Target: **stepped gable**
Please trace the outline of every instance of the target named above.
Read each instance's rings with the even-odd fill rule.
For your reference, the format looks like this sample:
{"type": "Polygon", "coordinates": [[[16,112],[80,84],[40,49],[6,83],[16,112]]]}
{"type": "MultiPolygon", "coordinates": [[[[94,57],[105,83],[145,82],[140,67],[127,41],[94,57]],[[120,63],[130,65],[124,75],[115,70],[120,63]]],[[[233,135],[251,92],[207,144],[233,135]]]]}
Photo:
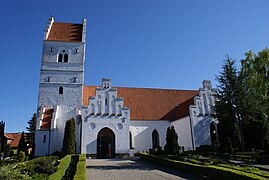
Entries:
{"type": "MultiPolygon", "coordinates": [[[[174,120],[177,118],[179,119],[189,113],[189,105],[193,104],[193,98],[198,94],[198,90],[177,90],[165,89],[143,88],[133,88],[119,87],[113,87],[117,89],[118,97],[124,98],[124,106],[129,107],[131,114],[130,120],[174,120]],[[179,108],[174,109],[178,104],[179,108]]],[[[95,91],[98,86],[84,86],[83,91],[83,105],[88,107],[88,100],[89,96],[95,96],[95,91]]]]}
{"type": "Polygon", "coordinates": [[[61,23],[63,22],[53,22],[47,39],[46,40],[56,41],[71,42],[82,42],[83,24],[61,23]]]}
{"type": "Polygon", "coordinates": [[[42,123],[40,127],[40,130],[50,130],[51,126],[51,122],[54,110],[55,109],[45,109],[44,115],[43,116],[42,123]]]}

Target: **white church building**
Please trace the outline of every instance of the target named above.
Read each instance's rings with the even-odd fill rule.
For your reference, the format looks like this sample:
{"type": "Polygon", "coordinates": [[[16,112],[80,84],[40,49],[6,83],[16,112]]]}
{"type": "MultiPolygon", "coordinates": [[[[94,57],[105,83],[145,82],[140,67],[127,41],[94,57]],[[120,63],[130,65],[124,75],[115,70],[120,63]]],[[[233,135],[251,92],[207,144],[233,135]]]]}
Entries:
{"type": "Polygon", "coordinates": [[[64,134],[65,124],[67,120],[74,118],[76,122],[76,153],[87,154],[100,158],[106,158],[130,155],[138,151],[146,151],[160,147],[163,148],[166,142],[166,131],[168,127],[174,126],[178,136],[178,142],[180,146],[183,146],[185,151],[194,150],[202,145],[211,145],[212,138],[216,138],[217,134],[217,120],[212,117],[215,100],[216,90],[212,88],[210,81],[206,80],[202,81],[202,87],[197,90],[186,90],[142,88],[113,87],[111,79],[106,78],[102,78],[100,86],[89,86],[84,84],[84,70],[86,35],[86,18],[80,24],[56,22],[51,16],[45,29],[41,67],[40,74],[36,135],[35,144],[36,142],[35,155],[37,156],[48,155],[57,151],[61,151],[64,134]]]}

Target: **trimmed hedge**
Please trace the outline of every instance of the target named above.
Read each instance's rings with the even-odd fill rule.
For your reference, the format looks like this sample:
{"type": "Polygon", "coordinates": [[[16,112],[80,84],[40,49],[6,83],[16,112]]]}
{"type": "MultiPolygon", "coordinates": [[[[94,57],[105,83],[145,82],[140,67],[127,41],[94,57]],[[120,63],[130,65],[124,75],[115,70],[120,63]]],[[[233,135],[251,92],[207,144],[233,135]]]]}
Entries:
{"type": "Polygon", "coordinates": [[[62,178],[65,174],[65,172],[68,168],[71,161],[71,155],[68,155],[66,156],[60,160],[60,164],[58,166],[58,170],[54,173],[49,176],[49,180],[62,179],[62,178]]]}
{"type": "Polygon", "coordinates": [[[72,155],[71,157],[71,161],[68,168],[65,172],[65,174],[62,178],[62,180],[73,180],[75,174],[77,170],[77,164],[79,160],[79,155],[72,155]]]}
{"type": "Polygon", "coordinates": [[[142,160],[145,160],[153,162],[162,165],[172,168],[180,170],[194,174],[214,179],[228,180],[233,179],[243,179],[241,180],[250,179],[268,179],[261,176],[250,173],[239,171],[237,170],[224,167],[220,167],[212,165],[206,166],[196,164],[192,164],[192,163],[173,160],[166,158],[158,157],[156,156],[143,153],[138,154],[142,160]]]}
{"type": "Polygon", "coordinates": [[[76,173],[74,177],[74,180],[86,180],[86,156],[85,154],[81,154],[80,156],[79,154],[79,160],[77,164],[77,169],[76,173]]]}

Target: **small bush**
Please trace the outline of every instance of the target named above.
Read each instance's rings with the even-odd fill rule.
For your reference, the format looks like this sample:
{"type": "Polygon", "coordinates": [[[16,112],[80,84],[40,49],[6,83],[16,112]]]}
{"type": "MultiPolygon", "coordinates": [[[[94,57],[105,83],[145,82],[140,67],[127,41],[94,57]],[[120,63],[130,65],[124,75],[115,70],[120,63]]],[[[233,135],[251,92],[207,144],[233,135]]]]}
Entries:
{"type": "Polygon", "coordinates": [[[23,180],[27,180],[32,178],[30,176],[26,174],[21,172],[20,169],[16,168],[16,166],[12,165],[6,165],[8,166],[4,166],[0,167],[0,179],[9,180],[18,180],[16,179],[23,180]]]}
{"type": "Polygon", "coordinates": [[[53,173],[57,170],[57,167],[54,166],[54,164],[58,159],[58,157],[56,156],[44,156],[32,160],[25,163],[26,165],[26,167],[24,168],[22,168],[22,170],[31,176],[37,174],[45,174],[49,175],[53,173]]]}
{"type": "Polygon", "coordinates": [[[21,150],[18,154],[18,156],[19,162],[23,162],[25,159],[25,153],[22,151],[21,150]]]}

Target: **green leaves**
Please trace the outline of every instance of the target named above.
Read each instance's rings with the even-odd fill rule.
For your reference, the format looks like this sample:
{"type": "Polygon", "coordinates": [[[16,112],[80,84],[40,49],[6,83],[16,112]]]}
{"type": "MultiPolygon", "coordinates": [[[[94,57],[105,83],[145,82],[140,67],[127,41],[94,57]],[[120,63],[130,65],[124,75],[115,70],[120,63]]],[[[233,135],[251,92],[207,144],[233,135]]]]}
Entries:
{"type": "Polygon", "coordinates": [[[180,147],[178,144],[178,136],[174,128],[174,126],[172,126],[167,128],[166,137],[166,145],[164,146],[164,150],[166,154],[175,155],[179,153],[180,147]]]}
{"type": "Polygon", "coordinates": [[[245,59],[241,60],[241,69],[237,71],[234,60],[227,56],[221,71],[217,78],[219,85],[217,86],[218,90],[218,100],[216,104],[216,116],[219,121],[219,139],[223,147],[227,148],[230,146],[227,137],[229,137],[232,141],[232,147],[237,148],[237,144],[244,145],[244,140],[246,137],[246,144],[249,149],[255,148],[256,149],[265,149],[269,150],[269,124],[268,120],[269,112],[269,49],[267,48],[256,54],[251,51],[245,53],[245,59]]]}
{"type": "Polygon", "coordinates": [[[62,150],[62,155],[64,156],[68,154],[75,154],[75,121],[73,117],[72,119],[71,119],[67,121],[66,122],[64,136],[62,150]]]}

